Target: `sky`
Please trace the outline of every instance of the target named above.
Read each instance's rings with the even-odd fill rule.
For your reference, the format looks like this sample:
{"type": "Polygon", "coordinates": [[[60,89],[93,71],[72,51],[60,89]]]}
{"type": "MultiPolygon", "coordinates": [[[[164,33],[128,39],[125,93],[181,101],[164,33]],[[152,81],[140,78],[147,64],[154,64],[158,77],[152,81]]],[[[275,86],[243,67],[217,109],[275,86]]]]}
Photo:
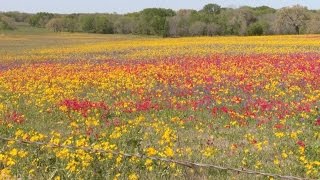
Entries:
{"type": "Polygon", "coordinates": [[[114,1],[108,0],[0,0],[0,11],[16,11],[33,13],[38,12],[67,13],[92,13],[96,12],[105,13],[113,13],[115,12],[121,14],[131,12],[136,12],[141,10],[145,8],[157,7],[162,8],[170,8],[175,10],[182,9],[194,9],[199,10],[205,5],[209,3],[215,3],[220,5],[224,7],[237,7],[245,5],[254,6],[259,6],[266,5],[271,7],[278,8],[298,4],[306,6],[310,9],[320,9],[320,0],[112,0],[114,1]]]}

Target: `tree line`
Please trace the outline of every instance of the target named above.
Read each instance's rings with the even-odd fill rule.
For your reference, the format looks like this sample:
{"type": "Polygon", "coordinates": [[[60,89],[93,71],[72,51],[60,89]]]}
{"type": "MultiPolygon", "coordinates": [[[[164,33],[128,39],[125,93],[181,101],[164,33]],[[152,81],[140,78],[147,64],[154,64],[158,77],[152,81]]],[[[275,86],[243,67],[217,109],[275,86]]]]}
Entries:
{"type": "Polygon", "coordinates": [[[27,23],[34,27],[50,29],[55,32],[80,32],[110,34],[130,34],[153,35],[168,37],[198,36],[235,35],[261,35],[284,34],[299,34],[320,33],[320,10],[310,10],[306,7],[298,5],[276,9],[267,6],[253,7],[245,6],[237,8],[224,8],[217,4],[207,4],[200,11],[185,9],[175,11],[171,9],[155,8],[148,8],[138,12],[124,14],[122,15],[113,13],[113,14],[100,13],[92,14],[56,14],[44,12],[33,14],[14,12],[6,12],[0,13],[0,29],[5,29],[14,30],[18,23],[27,23]]]}

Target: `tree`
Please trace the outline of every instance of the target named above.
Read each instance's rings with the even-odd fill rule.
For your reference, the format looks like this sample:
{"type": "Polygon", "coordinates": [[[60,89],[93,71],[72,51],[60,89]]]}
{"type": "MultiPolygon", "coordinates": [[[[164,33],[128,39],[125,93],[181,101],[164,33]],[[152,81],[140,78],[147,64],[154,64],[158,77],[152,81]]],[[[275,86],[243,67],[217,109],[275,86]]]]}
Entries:
{"type": "Polygon", "coordinates": [[[263,30],[263,34],[275,34],[274,24],[276,17],[275,13],[270,13],[268,14],[264,14],[260,16],[258,16],[258,19],[256,23],[258,23],[262,26],[263,30]]]}
{"type": "Polygon", "coordinates": [[[206,33],[205,34],[206,28],[206,24],[204,22],[198,21],[196,22],[195,22],[190,26],[189,31],[190,35],[195,36],[205,35],[206,33]]]}
{"type": "Polygon", "coordinates": [[[176,16],[168,18],[167,22],[168,26],[168,36],[172,37],[176,37],[179,36],[179,28],[178,23],[179,25],[180,18],[179,16],[176,16]]]}
{"type": "Polygon", "coordinates": [[[94,22],[95,28],[94,32],[96,33],[111,34],[113,33],[113,23],[109,21],[109,19],[104,15],[99,15],[101,16],[96,16],[94,22]]]}
{"type": "MultiPolygon", "coordinates": [[[[169,17],[168,19],[169,35],[174,37],[185,36],[189,36],[190,34],[190,32],[189,32],[192,21],[192,17],[194,12],[193,10],[188,10],[182,9],[184,10],[179,10],[176,15],[177,16],[169,17]]],[[[200,22],[199,20],[198,22],[200,22]]],[[[195,27],[194,28],[195,30],[195,27]]]]}
{"type": "Polygon", "coordinates": [[[280,9],[277,13],[277,18],[276,23],[277,29],[279,33],[287,33],[291,31],[296,32],[294,33],[299,34],[301,33],[301,29],[305,26],[307,19],[308,21],[307,8],[300,5],[296,5],[291,7],[287,7],[280,9]]]}
{"type": "Polygon", "coordinates": [[[77,18],[70,16],[66,16],[68,17],[64,18],[64,30],[68,32],[74,32],[79,31],[79,24],[77,18]]]}
{"type": "Polygon", "coordinates": [[[264,33],[263,26],[259,23],[257,22],[252,24],[248,27],[247,34],[250,35],[262,35],[264,33]]]}
{"type": "Polygon", "coordinates": [[[139,26],[140,32],[144,34],[157,35],[163,35],[166,33],[165,30],[165,25],[167,17],[171,17],[175,15],[175,13],[174,11],[170,9],[156,8],[147,8],[149,9],[145,9],[139,13],[139,26]]]}
{"type": "Polygon", "coordinates": [[[251,8],[253,9],[256,16],[260,16],[266,14],[274,14],[276,11],[276,9],[266,6],[258,6],[260,7],[251,8]]]}
{"type": "Polygon", "coordinates": [[[14,19],[6,16],[0,16],[0,29],[8,30],[12,30],[16,29],[16,27],[14,19]]]}
{"type": "Polygon", "coordinates": [[[121,16],[117,18],[114,23],[114,32],[120,34],[129,34],[135,32],[136,26],[136,24],[133,17],[125,16],[121,16]]]}
{"type": "Polygon", "coordinates": [[[220,14],[221,10],[221,6],[217,4],[208,4],[206,5],[205,5],[201,11],[204,13],[209,14],[220,14]]]}
{"type": "Polygon", "coordinates": [[[313,13],[311,18],[307,23],[307,33],[318,34],[320,33],[320,14],[319,12],[317,13],[313,13]]]}
{"type": "Polygon", "coordinates": [[[241,7],[241,8],[231,11],[230,15],[228,17],[228,24],[226,25],[230,34],[241,35],[246,35],[248,27],[257,20],[253,13],[252,9],[251,9],[247,7],[241,7]]]}
{"type": "Polygon", "coordinates": [[[15,12],[5,12],[4,15],[8,17],[13,18],[15,22],[28,22],[29,19],[31,15],[30,14],[18,12],[14,11],[15,12]]]}
{"type": "Polygon", "coordinates": [[[220,35],[222,34],[222,29],[220,25],[215,23],[211,23],[207,25],[206,30],[207,32],[205,33],[209,36],[220,35]]]}
{"type": "Polygon", "coordinates": [[[82,31],[84,32],[91,33],[95,32],[95,16],[93,15],[82,15],[80,18],[80,22],[82,31]]]}
{"type": "Polygon", "coordinates": [[[63,18],[55,18],[51,19],[46,25],[46,28],[54,31],[55,32],[60,32],[64,30],[64,22],[65,22],[63,18]]]}
{"type": "Polygon", "coordinates": [[[54,18],[54,14],[45,12],[40,12],[30,17],[29,22],[30,25],[36,27],[45,27],[45,26],[50,20],[50,19],[54,18]]]}
{"type": "Polygon", "coordinates": [[[200,17],[200,21],[202,21],[208,24],[209,23],[215,22],[216,24],[218,17],[219,19],[219,15],[221,12],[221,7],[219,5],[215,4],[208,4],[204,6],[202,10],[200,10],[198,16],[200,17]]]}

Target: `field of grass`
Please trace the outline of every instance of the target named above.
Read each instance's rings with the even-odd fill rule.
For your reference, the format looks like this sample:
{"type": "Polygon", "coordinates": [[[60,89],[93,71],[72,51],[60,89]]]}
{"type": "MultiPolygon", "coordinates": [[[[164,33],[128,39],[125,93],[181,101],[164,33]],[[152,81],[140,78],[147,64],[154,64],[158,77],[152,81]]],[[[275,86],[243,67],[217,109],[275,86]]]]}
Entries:
{"type": "Polygon", "coordinates": [[[45,179],[230,179],[272,179],[271,176],[260,176],[202,167],[187,167],[178,163],[161,161],[159,158],[209,164],[283,175],[317,179],[320,175],[320,35],[298,36],[220,37],[167,38],[115,35],[72,34],[64,33],[55,34],[44,32],[39,34],[0,34],[0,178],[45,179]],[[138,154],[129,158],[128,154],[138,154]]]}

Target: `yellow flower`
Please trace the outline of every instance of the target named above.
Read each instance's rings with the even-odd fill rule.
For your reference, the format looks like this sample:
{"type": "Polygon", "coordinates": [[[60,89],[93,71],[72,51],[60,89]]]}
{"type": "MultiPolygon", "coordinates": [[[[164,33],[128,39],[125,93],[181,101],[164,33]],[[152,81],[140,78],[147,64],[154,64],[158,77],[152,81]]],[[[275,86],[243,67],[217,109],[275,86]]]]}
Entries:
{"type": "Polygon", "coordinates": [[[75,172],[76,170],[76,168],[77,162],[76,162],[73,160],[67,164],[66,170],[70,171],[71,172],[75,172]]]}
{"type": "Polygon", "coordinates": [[[67,106],[60,106],[59,109],[64,112],[67,112],[68,110],[67,106]]]}
{"type": "Polygon", "coordinates": [[[114,178],[114,180],[118,180],[118,178],[122,175],[119,173],[117,173],[114,178]]]}
{"type": "Polygon", "coordinates": [[[5,155],[1,154],[0,155],[0,161],[3,161],[5,159],[5,155]]]}
{"type": "Polygon", "coordinates": [[[152,165],[153,161],[151,159],[147,159],[144,164],[148,170],[148,171],[152,171],[153,169],[152,165]]]}
{"type": "Polygon", "coordinates": [[[56,153],[56,156],[59,158],[64,158],[68,157],[69,150],[65,148],[61,150],[56,153]]]}
{"type": "Polygon", "coordinates": [[[284,159],[285,159],[289,156],[283,151],[282,154],[281,154],[284,159]]]}
{"type": "Polygon", "coordinates": [[[274,133],[277,138],[280,138],[285,136],[286,135],[282,132],[277,132],[275,133],[274,133]]]}
{"type": "Polygon", "coordinates": [[[205,148],[202,152],[205,157],[208,157],[213,156],[213,155],[215,151],[215,149],[211,147],[206,147],[208,148],[205,148]]]}
{"type": "Polygon", "coordinates": [[[22,158],[26,157],[28,153],[28,152],[21,150],[19,151],[18,152],[18,156],[22,158]]]}
{"type": "Polygon", "coordinates": [[[19,129],[19,130],[16,131],[15,135],[16,137],[20,137],[24,132],[24,131],[19,129]]]}
{"type": "Polygon", "coordinates": [[[13,179],[15,178],[11,177],[11,170],[8,168],[3,168],[5,169],[1,169],[0,172],[0,179],[6,180],[7,179],[13,179]]]}
{"type": "Polygon", "coordinates": [[[133,173],[129,175],[128,179],[131,180],[138,180],[139,179],[138,175],[137,175],[134,173],[133,173]]]}
{"type": "Polygon", "coordinates": [[[157,150],[156,150],[152,147],[148,148],[147,148],[146,152],[147,156],[153,156],[157,154],[157,150]]]}
{"type": "Polygon", "coordinates": [[[15,148],[13,149],[8,153],[12,156],[16,156],[18,154],[18,150],[15,148]]]}
{"type": "Polygon", "coordinates": [[[11,158],[7,158],[6,165],[8,166],[12,166],[16,164],[14,160],[11,158]]]}
{"type": "Polygon", "coordinates": [[[164,154],[168,157],[173,157],[174,153],[175,152],[171,149],[173,148],[166,147],[164,151],[164,154]]]}
{"type": "Polygon", "coordinates": [[[97,126],[99,125],[99,121],[97,119],[89,117],[85,122],[85,123],[88,127],[92,127],[97,126]]]}
{"type": "Polygon", "coordinates": [[[30,169],[28,173],[30,175],[34,175],[32,174],[36,171],[34,169],[30,169]]]}

